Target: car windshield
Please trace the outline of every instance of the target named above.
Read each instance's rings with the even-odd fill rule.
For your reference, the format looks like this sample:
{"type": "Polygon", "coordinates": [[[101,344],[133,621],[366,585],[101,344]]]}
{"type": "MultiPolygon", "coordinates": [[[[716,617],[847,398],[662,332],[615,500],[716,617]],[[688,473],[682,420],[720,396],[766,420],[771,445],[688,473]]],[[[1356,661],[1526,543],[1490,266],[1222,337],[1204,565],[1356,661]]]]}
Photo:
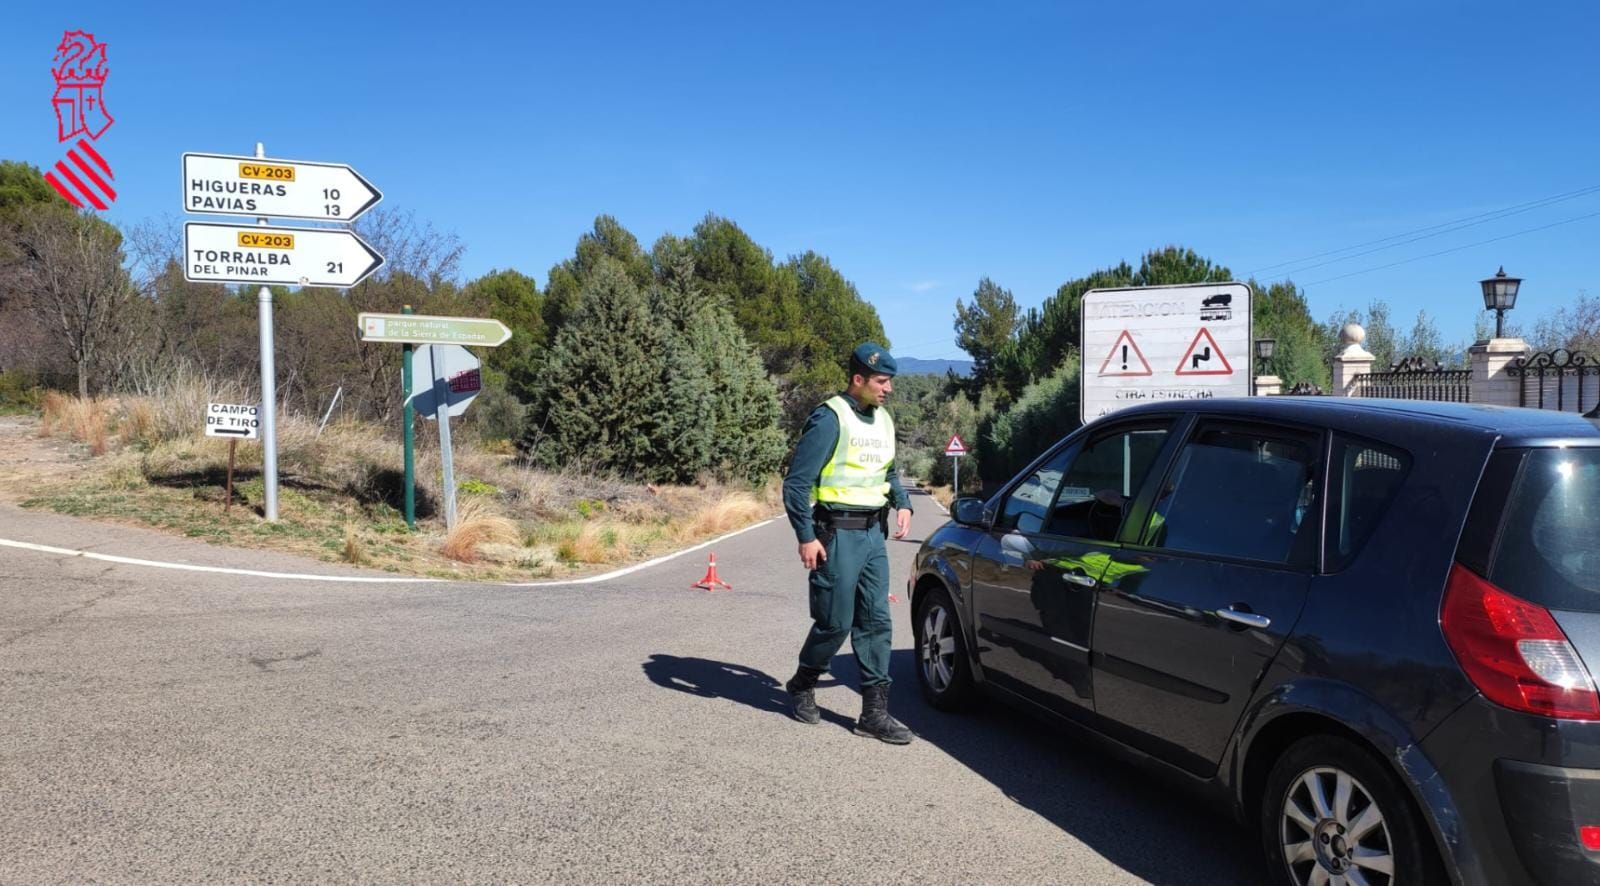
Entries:
{"type": "Polygon", "coordinates": [[[1512,593],[1549,608],[1600,611],[1600,449],[1538,449],[1528,454],[1509,500],[1489,580],[1512,593]]]}

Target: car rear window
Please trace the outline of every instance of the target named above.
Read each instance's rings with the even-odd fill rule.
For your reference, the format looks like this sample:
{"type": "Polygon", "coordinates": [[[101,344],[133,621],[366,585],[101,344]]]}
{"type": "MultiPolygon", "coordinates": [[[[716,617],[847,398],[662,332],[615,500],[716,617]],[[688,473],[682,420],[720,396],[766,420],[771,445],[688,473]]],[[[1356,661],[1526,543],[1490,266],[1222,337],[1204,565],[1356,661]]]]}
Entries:
{"type": "Polygon", "coordinates": [[[1520,597],[1549,608],[1600,611],[1600,449],[1533,449],[1526,454],[1506,505],[1489,578],[1491,582],[1520,597]]]}

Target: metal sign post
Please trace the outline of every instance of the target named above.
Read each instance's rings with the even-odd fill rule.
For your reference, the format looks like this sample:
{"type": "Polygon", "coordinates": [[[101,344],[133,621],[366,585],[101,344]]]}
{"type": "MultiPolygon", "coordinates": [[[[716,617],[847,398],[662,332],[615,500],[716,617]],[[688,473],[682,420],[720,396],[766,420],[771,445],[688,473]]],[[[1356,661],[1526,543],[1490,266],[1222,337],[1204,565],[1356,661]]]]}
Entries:
{"type": "MultiPolygon", "coordinates": [[[[473,345],[495,348],[511,338],[511,329],[495,319],[415,315],[407,308],[400,314],[362,313],[358,315],[358,334],[362,342],[385,343],[439,345],[473,345]]],[[[467,353],[468,366],[465,372],[452,367],[444,348],[434,347],[427,352],[432,387],[430,393],[434,416],[439,423],[445,510],[447,527],[453,529],[456,523],[456,496],[449,419],[452,412],[459,414],[478,388],[477,361],[467,353]]],[[[416,353],[407,354],[402,376],[408,413],[418,398],[412,388],[415,368],[411,363],[416,353]]],[[[414,473],[408,466],[407,495],[408,517],[415,518],[411,515],[414,473]]],[[[412,426],[412,417],[405,418],[408,445],[412,426]]]]}
{"type": "MultiPolygon", "coordinates": [[[[275,344],[272,295],[268,286],[262,285],[258,292],[258,311],[263,445],[264,517],[270,523],[278,520],[278,482],[276,437],[275,344]]],[[[188,228],[186,224],[185,268],[192,267],[191,252],[187,239],[188,228]]],[[[257,142],[255,153],[258,158],[265,156],[263,143],[257,142]]],[[[258,226],[268,226],[269,220],[265,217],[257,217],[258,226]]]]}
{"type": "Polygon", "coordinates": [[[453,466],[453,453],[450,428],[450,407],[448,401],[448,381],[445,367],[437,349],[431,349],[429,362],[432,374],[434,397],[437,406],[435,415],[439,428],[440,452],[443,473],[444,501],[447,528],[453,529],[456,525],[456,488],[453,466]]]}
{"type": "Polygon", "coordinates": [[[944,452],[952,458],[953,482],[952,490],[954,498],[959,497],[959,458],[968,454],[969,450],[958,435],[953,435],[944,452]]]}
{"type": "Polygon", "coordinates": [[[271,284],[346,288],[356,285],[383,264],[383,257],[349,230],[321,228],[268,228],[270,216],[350,222],[381,200],[383,195],[346,165],[266,159],[263,143],[257,142],[254,157],[186,153],[182,157],[184,210],[188,212],[255,216],[256,226],[241,224],[185,223],[183,273],[188,282],[262,283],[257,296],[261,379],[260,427],[263,449],[264,515],[269,522],[278,520],[278,490],[274,329],[271,284]]]}
{"type": "MultiPolygon", "coordinates": [[[[408,529],[415,531],[414,434],[415,412],[410,394],[413,380],[414,345],[407,343],[403,345],[402,392],[403,401],[404,497],[404,514],[408,529]]],[[[412,314],[411,305],[404,305],[401,313],[408,315],[412,314]]]]}

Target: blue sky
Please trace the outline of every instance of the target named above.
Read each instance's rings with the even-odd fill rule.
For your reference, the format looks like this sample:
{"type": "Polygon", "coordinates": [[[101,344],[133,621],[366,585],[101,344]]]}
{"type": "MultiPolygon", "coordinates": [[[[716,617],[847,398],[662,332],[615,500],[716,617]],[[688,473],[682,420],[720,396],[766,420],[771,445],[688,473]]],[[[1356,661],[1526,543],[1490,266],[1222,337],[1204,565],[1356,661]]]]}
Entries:
{"type": "Polygon", "coordinates": [[[47,4],[24,1],[0,35],[0,157],[50,166],[58,156],[49,59],[64,29],[89,29],[110,46],[106,102],[118,121],[96,145],[115,168],[120,197],[108,215],[120,224],[181,213],[179,155],[183,150],[248,153],[262,140],[270,156],[349,162],[385,191],[387,205],[407,209],[465,242],[464,276],[512,266],[542,281],[599,213],[612,213],[647,245],[663,232],[687,233],[708,210],[733,219],[780,258],[810,248],[828,256],[877,308],[898,353],[928,358],[959,356],[950,326],[954,303],[988,275],[1035,307],[1063,281],[1171,242],[1191,247],[1236,272],[1303,283],[1316,318],[1385,298],[1402,327],[1426,309],[1449,340],[1468,340],[1481,307],[1477,281],[1500,266],[1527,279],[1514,319],[1527,325],[1586,291],[1600,293],[1600,190],[1322,267],[1282,263],[1600,185],[1599,10],[1586,3],[1515,4],[1474,2],[969,4],[820,3],[402,4],[47,4]],[[1352,273],[1449,249],[1457,251],[1367,273],[1352,273]]]}

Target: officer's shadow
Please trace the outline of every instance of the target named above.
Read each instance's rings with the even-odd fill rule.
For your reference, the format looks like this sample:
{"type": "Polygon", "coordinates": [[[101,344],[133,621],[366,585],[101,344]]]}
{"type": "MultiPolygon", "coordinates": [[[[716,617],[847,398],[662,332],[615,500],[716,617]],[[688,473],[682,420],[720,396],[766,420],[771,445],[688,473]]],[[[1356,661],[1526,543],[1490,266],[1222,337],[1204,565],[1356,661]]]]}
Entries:
{"type": "MultiPolygon", "coordinates": [[[[789,696],[780,681],[762,671],[731,663],[697,658],[687,658],[657,653],[641,665],[647,677],[657,685],[705,698],[721,698],[747,705],[761,711],[789,717],[789,696]]],[[[828,709],[831,694],[824,691],[847,685],[832,676],[825,676],[817,685],[819,706],[823,720],[847,728],[853,728],[855,720],[828,709]]],[[[846,703],[855,707],[857,700],[852,698],[846,703]]]]}

